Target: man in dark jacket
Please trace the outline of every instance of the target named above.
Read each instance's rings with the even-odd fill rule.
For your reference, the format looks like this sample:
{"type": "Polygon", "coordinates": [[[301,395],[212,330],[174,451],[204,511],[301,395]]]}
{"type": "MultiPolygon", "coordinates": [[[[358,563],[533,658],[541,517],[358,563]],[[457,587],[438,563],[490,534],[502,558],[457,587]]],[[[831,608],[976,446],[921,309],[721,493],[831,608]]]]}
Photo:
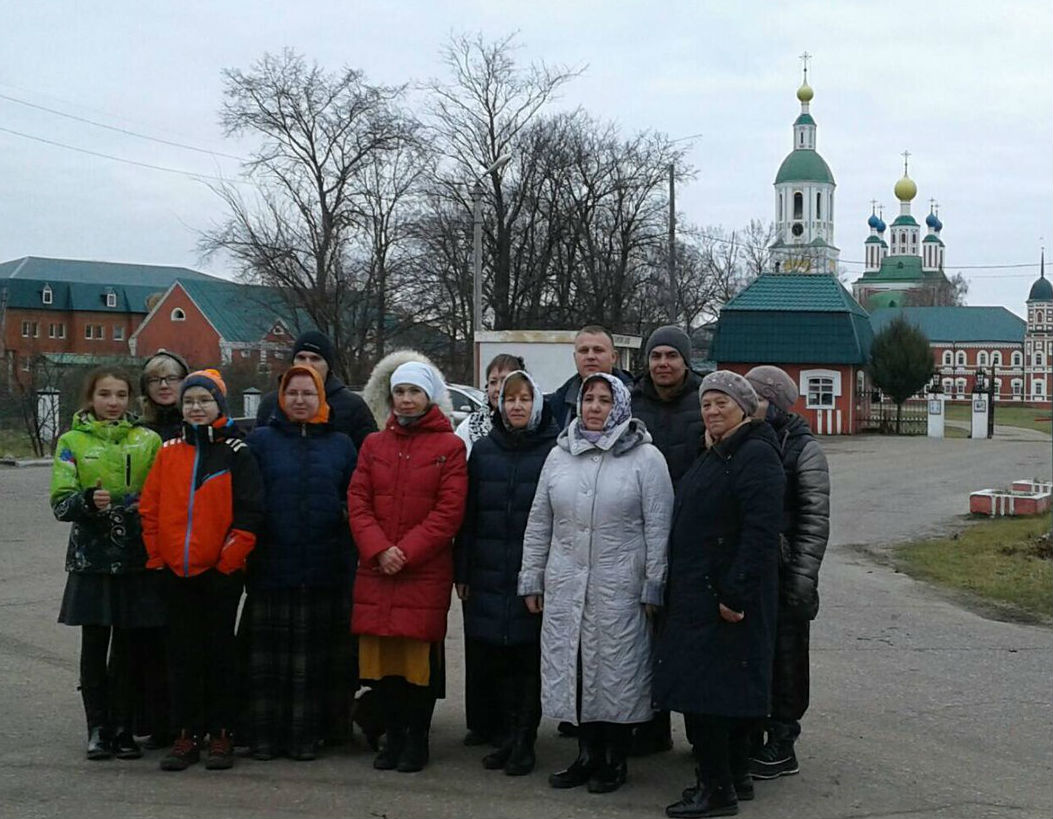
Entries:
{"type": "Polygon", "coordinates": [[[632,375],[614,367],[617,357],[612,335],[604,327],[597,325],[585,325],[575,337],[574,361],[577,372],[554,392],[545,396],[560,430],[565,429],[576,416],[577,399],[583,378],[598,372],[613,374],[631,389],[633,382],[632,375]]]}
{"type": "MultiPolygon", "coordinates": [[[[691,341],[686,332],[675,326],[664,326],[655,330],[648,339],[644,349],[649,371],[638,379],[632,391],[632,415],[643,421],[652,437],[652,441],[665,458],[674,487],[698,455],[704,430],[698,395],[701,377],[690,369],[691,341]]],[[[668,711],[657,712],[652,720],[634,729],[631,750],[633,755],[644,755],[672,749],[670,718],[668,711]]]]}
{"type": "Polygon", "coordinates": [[[758,394],[760,403],[756,416],[767,420],[777,436],[786,477],[782,534],[782,553],[779,572],[779,606],[772,683],[772,713],[765,726],[766,744],[751,753],[751,775],[757,779],[769,779],[798,773],[799,769],[793,746],[800,733],[800,720],[809,704],[809,622],[816,617],[819,605],[817,588],[819,571],[829,536],[829,470],[825,456],[805,420],[791,411],[799,396],[794,379],[775,366],[758,366],[745,375],[758,394]]]}
{"type": "MultiPolygon", "coordinates": [[[[378,430],[375,421],[363,399],[349,389],[333,371],[334,351],[331,340],[323,333],[317,330],[310,330],[301,334],[294,343],[292,363],[311,367],[323,378],[326,394],[325,398],[330,408],[330,422],[334,431],[348,434],[355,446],[359,451],[367,435],[378,430]]],[[[278,394],[276,390],[262,397],[257,413],[256,425],[261,427],[267,424],[278,405],[278,394]]]]}

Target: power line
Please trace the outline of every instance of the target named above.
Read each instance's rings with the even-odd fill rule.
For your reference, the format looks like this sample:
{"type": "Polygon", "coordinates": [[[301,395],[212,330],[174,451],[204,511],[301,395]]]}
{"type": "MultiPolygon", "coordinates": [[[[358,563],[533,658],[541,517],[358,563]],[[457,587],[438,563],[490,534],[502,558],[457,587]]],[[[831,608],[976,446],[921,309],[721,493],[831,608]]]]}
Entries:
{"type": "Polygon", "coordinates": [[[239,180],[230,180],[215,176],[204,174],[142,162],[74,146],[45,138],[2,127],[0,127],[0,131],[34,141],[93,156],[131,165],[174,174],[182,175],[194,179],[209,180],[226,183],[237,182],[239,180]]]}
{"type": "Polygon", "coordinates": [[[242,162],[246,162],[244,158],[225,153],[148,135],[127,129],[102,123],[83,117],[23,100],[0,93],[1,99],[72,120],[88,124],[100,128],[169,146],[197,152],[212,156],[224,157],[242,162]]]}

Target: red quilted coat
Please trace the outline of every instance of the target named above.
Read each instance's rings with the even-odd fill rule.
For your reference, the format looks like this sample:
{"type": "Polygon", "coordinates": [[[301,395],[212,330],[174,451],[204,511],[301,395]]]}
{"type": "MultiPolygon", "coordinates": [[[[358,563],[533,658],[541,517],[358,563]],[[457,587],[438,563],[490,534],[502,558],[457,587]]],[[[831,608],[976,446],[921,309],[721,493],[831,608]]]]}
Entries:
{"type": "Polygon", "coordinates": [[[348,492],[350,525],[359,554],[359,566],[354,583],[352,629],[355,634],[408,637],[434,643],[445,638],[453,577],[453,538],[462,523],[467,489],[466,449],[439,408],[433,405],[417,423],[403,428],[392,415],[383,431],[368,436],[363,444],[348,492]],[[376,557],[390,546],[398,546],[407,557],[403,569],[395,575],[385,575],[379,568],[376,557]]]}

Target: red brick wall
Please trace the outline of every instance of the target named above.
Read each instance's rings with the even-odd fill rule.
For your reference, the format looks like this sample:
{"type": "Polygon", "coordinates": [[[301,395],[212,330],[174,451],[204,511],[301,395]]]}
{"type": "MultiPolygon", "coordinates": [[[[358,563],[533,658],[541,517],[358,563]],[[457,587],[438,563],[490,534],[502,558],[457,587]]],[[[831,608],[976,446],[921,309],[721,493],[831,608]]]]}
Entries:
{"type": "Polygon", "coordinates": [[[142,359],[161,347],[181,354],[194,369],[220,366],[219,335],[179,285],[177,284],[156,307],[140,330],[136,338],[136,354],[142,359]],[[175,309],[181,309],[186,317],[181,321],[172,320],[171,316],[175,309]]]}

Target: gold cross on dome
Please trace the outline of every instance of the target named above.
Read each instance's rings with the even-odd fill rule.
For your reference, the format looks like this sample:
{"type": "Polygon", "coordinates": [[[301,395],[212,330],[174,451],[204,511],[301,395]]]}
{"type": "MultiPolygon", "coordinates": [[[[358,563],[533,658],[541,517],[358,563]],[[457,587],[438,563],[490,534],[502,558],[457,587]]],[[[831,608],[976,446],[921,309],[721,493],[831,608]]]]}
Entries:
{"type": "Polygon", "coordinates": [[[802,61],[805,80],[805,83],[807,80],[808,60],[813,56],[806,51],[801,54],[799,58],[802,61]]]}
{"type": "Polygon", "coordinates": [[[904,176],[908,175],[908,160],[910,155],[909,151],[905,150],[902,154],[904,158],[904,176]]]}

